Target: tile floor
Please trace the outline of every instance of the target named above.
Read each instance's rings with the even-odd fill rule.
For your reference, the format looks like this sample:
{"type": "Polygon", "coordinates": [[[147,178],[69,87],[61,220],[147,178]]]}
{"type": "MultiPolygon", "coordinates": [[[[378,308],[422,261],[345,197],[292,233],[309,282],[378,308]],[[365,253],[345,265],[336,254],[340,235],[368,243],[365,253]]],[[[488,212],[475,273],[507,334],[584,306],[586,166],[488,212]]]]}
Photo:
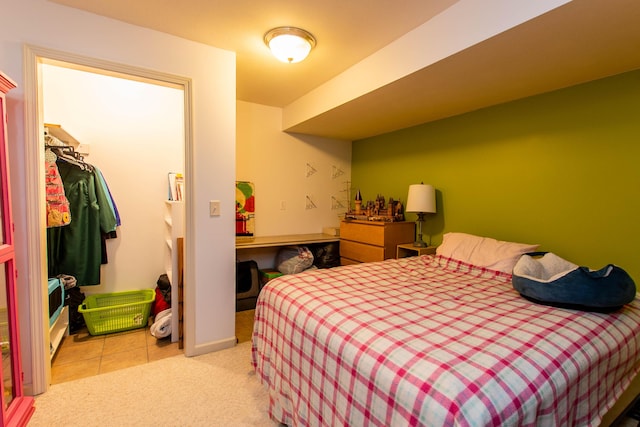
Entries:
{"type": "MultiPolygon", "coordinates": [[[[169,337],[159,340],[152,336],[149,331],[150,322],[147,327],[124,332],[97,336],[91,336],[85,328],[76,334],[65,337],[52,361],[52,384],[60,383],[109,372],[181,354],[182,350],[178,348],[178,342],[172,343],[169,337]]],[[[254,309],[236,313],[236,335],[239,342],[250,340],[253,323],[254,309]]]]}
{"type": "Polygon", "coordinates": [[[178,343],[171,343],[170,338],[158,340],[149,333],[149,324],[147,327],[118,333],[93,336],[84,328],[77,333],[64,338],[52,361],[52,384],[59,383],[96,375],[141,364],[171,356],[182,354],[182,350],[178,348],[178,343]]]}

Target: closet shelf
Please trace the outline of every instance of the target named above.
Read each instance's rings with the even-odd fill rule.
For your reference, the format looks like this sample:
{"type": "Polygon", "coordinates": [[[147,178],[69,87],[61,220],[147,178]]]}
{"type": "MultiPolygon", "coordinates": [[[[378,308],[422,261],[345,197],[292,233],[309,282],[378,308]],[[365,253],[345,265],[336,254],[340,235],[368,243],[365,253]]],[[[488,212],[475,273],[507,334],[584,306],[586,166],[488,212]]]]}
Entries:
{"type": "Polygon", "coordinates": [[[46,130],[54,137],[67,144],[76,148],[80,145],[80,142],[67,132],[61,125],[57,124],[44,124],[46,130]]]}
{"type": "Polygon", "coordinates": [[[180,201],[171,201],[165,200],[164,219],[166,224],[165,235],[165,242],[166,246],[165,253],[165,271],[168,277],[172,287],[171,298],[171,307],[175,308],[176,312],[172,315],[171,324],[171,342],[179,342],[180,338],[180,328],[179,321],[180,317],[178,313],[181,304],[179,286],[180,281],[179,274],[182,260],[179,260],[179,247],[178,240],[184,237],[184,202],[180,201]]]}
{"type": "Polygon", "coordinates": [[[50,327],[50,357],[52,360],[64,337],[69,335],[69,315],[68,306],[65,305],[62,311],[54,323],[50,327]]]}

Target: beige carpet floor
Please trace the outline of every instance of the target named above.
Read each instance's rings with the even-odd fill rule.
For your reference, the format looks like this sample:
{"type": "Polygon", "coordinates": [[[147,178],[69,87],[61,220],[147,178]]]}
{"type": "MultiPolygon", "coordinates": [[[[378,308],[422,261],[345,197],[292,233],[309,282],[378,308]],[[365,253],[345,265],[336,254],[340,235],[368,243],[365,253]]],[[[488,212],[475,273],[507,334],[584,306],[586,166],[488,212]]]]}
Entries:
{"type": "MultiPolygon", "coordinates": [[[[36,397],[36,410],[28,427],[54,427],[131,426],[142,427],[189,426],[279,427],[279,423],[270,420],[267,413],[268,397],[266,390],[258,381],[250,364],[250,342],[246,340],[233,348],[190,358],[180,355],[121,370],[68,382],[53,385],[48,392],[36,397]]],[[[616,427],[636,427],[639,421],[625,417],[616,427]]]]}
{"type": "Polygon", "coordinates": [[[259,426],[272,427],[280,425],[270,420],[267,413],[268,397],[266,390],[258,381],[250,364],[250,342],[244,342],[230,349],[194,357],[176,356],[122,370],[54,385],[45,393],[36,397],[36,410],[28,427],[51,426],[141,426],[259,426]]]}

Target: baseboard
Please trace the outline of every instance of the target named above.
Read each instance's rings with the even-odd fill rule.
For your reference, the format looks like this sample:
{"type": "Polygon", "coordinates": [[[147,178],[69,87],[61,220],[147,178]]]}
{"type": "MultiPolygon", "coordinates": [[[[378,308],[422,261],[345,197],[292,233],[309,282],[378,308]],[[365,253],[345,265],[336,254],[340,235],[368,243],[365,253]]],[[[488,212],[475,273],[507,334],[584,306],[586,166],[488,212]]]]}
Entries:
{"type": "Polygon", "coordinates": [[[231,348],[235,346],[237,341],[235,336],[231,336],[233,337],[226,338],[222,340],[201,344],[195,346],[192,351],[187,352],[185,348],[185,356],[191,357],[231,348]]]}

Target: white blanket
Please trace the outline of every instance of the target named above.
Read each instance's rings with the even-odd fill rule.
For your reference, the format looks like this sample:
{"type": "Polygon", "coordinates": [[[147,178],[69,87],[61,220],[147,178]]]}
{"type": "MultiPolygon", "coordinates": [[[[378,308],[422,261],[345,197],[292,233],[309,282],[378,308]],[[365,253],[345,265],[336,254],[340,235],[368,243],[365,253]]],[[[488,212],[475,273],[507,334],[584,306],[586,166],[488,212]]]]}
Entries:
{"type": "Polygon", "coordinates": [[[539,282],[545,283],[549,283],[560,278],[577,269],[579,266],[561,258],[550,252],[545,254],[540,259],[536,259],[528,255],[523,255],[516,264],[513,270],[513,274],[522,277],[539,282]]]}
{"type": "Polygon", "coordinates": [[[171,320],[172,314],[170,308],[160,312],[156,315],[154,323],[150,326],[150,332],[154,337],[159,338],[163,338],[171,335],[171,320]]]}

